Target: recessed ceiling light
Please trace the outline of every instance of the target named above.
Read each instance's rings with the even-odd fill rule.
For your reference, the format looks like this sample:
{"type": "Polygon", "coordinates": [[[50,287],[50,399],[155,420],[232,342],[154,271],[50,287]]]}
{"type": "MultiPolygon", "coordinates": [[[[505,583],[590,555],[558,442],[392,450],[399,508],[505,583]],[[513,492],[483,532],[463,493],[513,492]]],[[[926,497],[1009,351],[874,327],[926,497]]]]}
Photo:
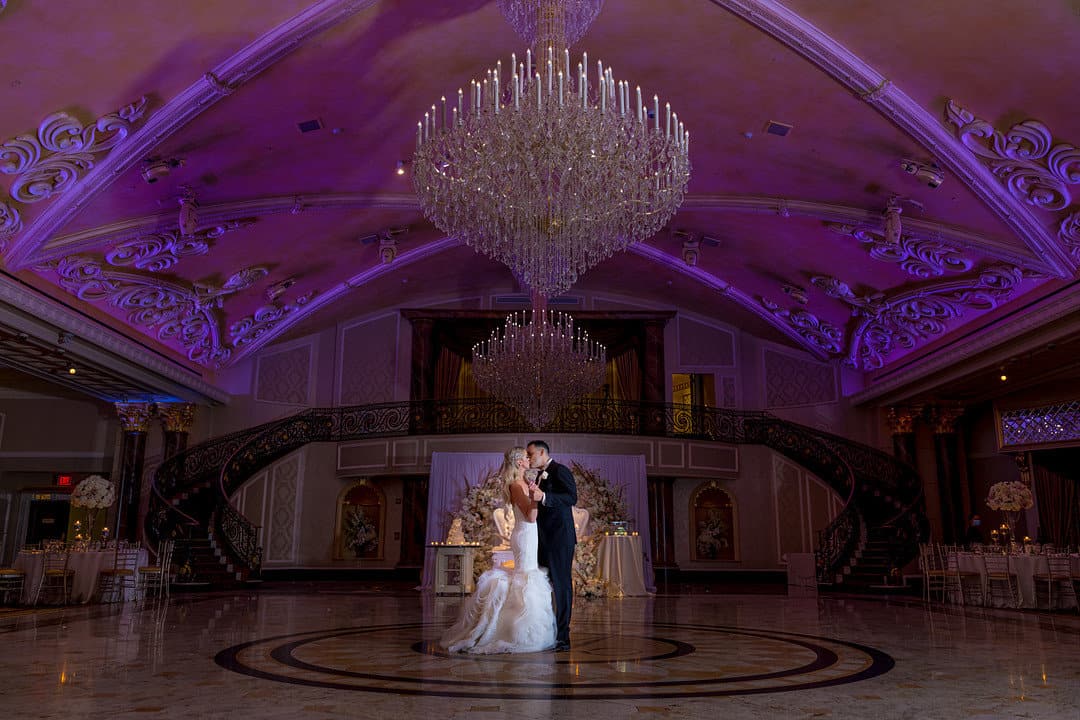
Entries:
{"type": "Polygon", "coordinates": [[[318,119],[314,119],[306,121],[300,122],[297,125],[300,132],[305,133],[311,132],[319,130],[323,127],[322,121],[318,119]]]}

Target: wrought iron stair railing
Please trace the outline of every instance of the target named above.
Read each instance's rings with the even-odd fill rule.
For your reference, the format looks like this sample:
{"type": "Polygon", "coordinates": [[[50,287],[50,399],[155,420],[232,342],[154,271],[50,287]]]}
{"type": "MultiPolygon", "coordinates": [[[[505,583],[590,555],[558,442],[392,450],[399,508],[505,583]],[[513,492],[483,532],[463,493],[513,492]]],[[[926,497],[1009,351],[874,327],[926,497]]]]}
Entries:
{"type": "MultiPolygon", "coordinates": [[[[340,442],[371,438],[416,435],[486,433],[525,433],[534,431],[511,409],[491,399],[391,403],[311,410],[202,443],[163,463],[154,476],[151,509],[144,529],[152,544],[163,538],[214,528],[233,564],[249,573],[259,572],[262,552],[258,542],[258,528],[233,506],[230,499],[250,477],[276,460],[312,442],[340,442]]],[[[708,440],[733,444],[762,444],[782,454],[816,474],[846,500],[842,511],[819,535],[818,566],[821,579],[834,576],[849,562],[868,530],[895,540],[896,563],[903,563],[916,556],[918,543],[925,535],[926,522],[921,510],[921,484],[915,471],[879,450],[766,414],[658,403],[586,400],[565,408],[542,432],[636,435],[708,440]]]]}

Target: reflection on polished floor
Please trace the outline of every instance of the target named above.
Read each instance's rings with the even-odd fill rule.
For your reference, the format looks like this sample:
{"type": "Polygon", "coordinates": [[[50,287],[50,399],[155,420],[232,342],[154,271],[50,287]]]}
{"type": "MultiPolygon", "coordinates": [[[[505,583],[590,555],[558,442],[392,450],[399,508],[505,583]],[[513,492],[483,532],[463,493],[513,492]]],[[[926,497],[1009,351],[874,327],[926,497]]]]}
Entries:
{"type": "Polygon", "coordinates": [[[160,603],[88,606],[0,615],[2,718],[137,717],[229,718],[456,717],[545,717],[794,718],[1080,718],[1080,618],[1074,615],[929,606],[910,600],[702,593],[577,602],[570,653],[484,657],[446,656],[433,642],[455,614],[461,599],[422,595],[400,586],[341,583],[282,585],[253,592],[182,596],[160,603]]]}

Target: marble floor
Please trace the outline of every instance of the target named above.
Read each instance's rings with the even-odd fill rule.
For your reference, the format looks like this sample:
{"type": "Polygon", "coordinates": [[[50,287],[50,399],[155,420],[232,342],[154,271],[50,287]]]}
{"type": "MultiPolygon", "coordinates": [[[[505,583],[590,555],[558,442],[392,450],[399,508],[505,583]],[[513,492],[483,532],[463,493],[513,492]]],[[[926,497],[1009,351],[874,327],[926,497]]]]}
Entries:
{"type": "Polygon", "coordinates": [[[433,642],[455,614],[461,599],[425,596],[400,586],[338,583],[269,586],[254,592],[177,596],[167,601],[0,613],[0,718],[144,717],[189,718],[497,718],[600,717],[697,718],[1080,718],[1080,618],[1076,615],[927,606],[917,601],[700,592],[578,603],[575,607],[571,652],[489,657],[447,656],[433,642]]]}

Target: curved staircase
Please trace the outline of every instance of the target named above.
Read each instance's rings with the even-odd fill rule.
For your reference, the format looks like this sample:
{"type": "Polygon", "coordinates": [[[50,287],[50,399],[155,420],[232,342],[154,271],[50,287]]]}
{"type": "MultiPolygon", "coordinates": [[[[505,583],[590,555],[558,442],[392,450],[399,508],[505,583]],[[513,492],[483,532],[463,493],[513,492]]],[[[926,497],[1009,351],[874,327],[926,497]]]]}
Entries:
{"type": "MultiPolygon", "coordinates": [[[[762,413],[744,412],[655,403],[607,401],[583,401],[564,408],[544,432],[640,435],[764,445],[810,470],[846,500],[843,509],[820,534],[817,556],[819,582],[860,592],[880,584],[893,568],[901,568],[917,555],[918,543],[927,536],[921,481],[913,468],[874,448],[762,413]]],[[[257,528],[231,504],[230,498],[247,480],[276,460],[312,442],[339,442],[392,436],[477,433],[520,433],[532,431],[512,409],[492,400],[410,402],[311,410],[201,443],[163,462],[154,475],[150,508],[143,530],[152,548],[161,538],[174,537],[191,558],[191,570],[200,580],[218,587],[257,579],[263,550],[258,546],[257,528]]]]}

